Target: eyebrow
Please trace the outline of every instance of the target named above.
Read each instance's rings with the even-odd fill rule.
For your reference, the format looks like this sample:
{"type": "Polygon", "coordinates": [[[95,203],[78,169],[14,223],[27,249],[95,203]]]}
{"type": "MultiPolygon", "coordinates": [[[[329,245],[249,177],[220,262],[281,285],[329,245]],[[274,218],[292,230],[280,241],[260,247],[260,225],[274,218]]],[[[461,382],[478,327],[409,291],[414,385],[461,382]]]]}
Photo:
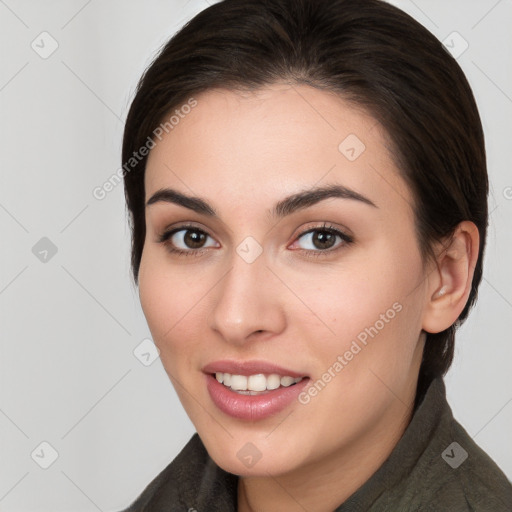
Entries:
{"type": "MultiPolygon", "coordinates": [[[[276,203],[274,207],[269,211],[270,217],[285,217],[297,211],[307,208],[327,199],[332,198],[337,198],[354,200],[373,207],[378,208],[374,202],[357,192],[344,186],[338,185],[331,185],[309,189],[296,193],[285,198],[276,203]]],[[[189,196],[170,188],[163,188],[154,193],[146,203],[146,207],[159,202],[165,202],[175,204],[191,210],[197,213],[211,217],[218,217],[218,214],[214,207],[202,198],[198,197],[189,196]]]]}

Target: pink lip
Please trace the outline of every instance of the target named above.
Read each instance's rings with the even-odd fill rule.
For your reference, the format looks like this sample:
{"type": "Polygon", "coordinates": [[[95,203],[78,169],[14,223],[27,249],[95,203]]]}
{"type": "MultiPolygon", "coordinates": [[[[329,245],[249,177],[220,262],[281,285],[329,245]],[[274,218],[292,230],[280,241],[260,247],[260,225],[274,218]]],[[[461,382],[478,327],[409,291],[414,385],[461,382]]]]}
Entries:
{"type": "Polygon", "coordinates": [[[268,362],[255,360],[251,361],[241,361],[223,360],[207,364],[202,370],[204,373],[211,374],[219,372],[246,376],[258,374],[264,374],[268,375],[273,374],[277,374],[281,376],[288,376],[296,378],[304,377],[308,376],[303,373],[298,373],[294,371],[268,362]]]}
{"type": "Polygon", "coordinates": [[[242,420],[255,421],[264,419],[280,412],[298,400],[298,396],[308,384],[309,377],[273,364],[259,361],[238,362],[234,361],[219,361],[207,365],[202,369],[205,374],[206,384],[210,397],[219,410],[232,417],[242,420]],[[214,374],[218,372],[240,375],[269,374],[274,373],[283,376],[290,376],[295,378],[304,377],[302,381],[289,387],[281,387],[275,390],[270,390],[258,395],[244,395],[233,391],[217,381],[214,374]]]}
{"type": "Polygon", "coordinates": [[[206,375],[206,383],[208,391],[213,402],[222,412],[230,416],[241,420],[254,421],[261,420],[280,412],[290,405],[294,402],[298,402],[298,396],[308,384],[310,379],[306,378],[294,385],[287,387],[282,387],[275,390],[270,390],[260,395],[243,395],[235,392],[217,381],[215,377],[211,375],[206,375]]]}

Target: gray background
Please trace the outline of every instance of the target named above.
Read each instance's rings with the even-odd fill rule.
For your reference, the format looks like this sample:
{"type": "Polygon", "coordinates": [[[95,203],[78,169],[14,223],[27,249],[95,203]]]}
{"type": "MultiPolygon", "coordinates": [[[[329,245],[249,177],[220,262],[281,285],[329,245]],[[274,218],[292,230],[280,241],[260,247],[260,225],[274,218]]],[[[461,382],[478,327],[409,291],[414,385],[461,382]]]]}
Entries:
{"type": "MultiPolygon", "coordinates": [[[[194,431],[174,393],[159,359],[148,365],[153,357],[140,342],[150,337],[129,272],[129,237],[121,184],[100,201],[91,194],[119,168],[123,123],[137,80],[161,45],[186,21],[208,5],[205,0],[174,1],[68,0],[0,0],[0,127],[0,218],[1,240],[0,291],[1,324],[0,385],[0,509],[4,511],[114,511],[128,505],[151,479],[172,460],[194,431]],[[49,56],[53,44],[59,47],[49,56]]],[[[512,70],[512,0],[403,0],[392,2],[406,10],[455,51],[466,49],[458,58],[474,90],[485,128],[491,185],[489,238],[485,272],[478,305],[457,337],[456,362],[446,378],[449,399],[456,416],[474,438],[512,478],[512,403],[510,330],[512,326],[512,249],[510,220],[512,216],[512,70]]]]}

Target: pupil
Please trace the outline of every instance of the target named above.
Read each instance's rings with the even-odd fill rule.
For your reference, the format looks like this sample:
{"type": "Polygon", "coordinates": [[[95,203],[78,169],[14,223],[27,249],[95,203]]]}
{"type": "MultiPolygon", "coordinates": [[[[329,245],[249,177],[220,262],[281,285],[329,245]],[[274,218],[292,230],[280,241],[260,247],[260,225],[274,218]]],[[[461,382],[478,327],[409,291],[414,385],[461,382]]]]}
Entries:
{"type": "Polygon", "coordinates": [[[313,242],[315,246],[320,249],[327,249],[333,246],[335,241],[335,235],[329,232],[325,231],[316,231],[313,236],[313,242]]]}
{"type": "Polygon", "coordinates": [[[205,234],[197,231],[188,230],[185,235],[185,244],[191,248],[198,248],[202,246],[204,244],[205,234]]]}

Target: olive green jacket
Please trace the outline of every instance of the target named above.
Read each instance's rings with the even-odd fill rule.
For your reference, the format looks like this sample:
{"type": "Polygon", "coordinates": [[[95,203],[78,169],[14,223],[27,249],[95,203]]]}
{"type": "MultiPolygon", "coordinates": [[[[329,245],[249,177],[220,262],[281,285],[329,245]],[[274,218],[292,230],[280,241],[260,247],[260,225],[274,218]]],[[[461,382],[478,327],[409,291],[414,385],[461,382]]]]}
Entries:
{"type": "MultiPolygon", "coordinates": [[[[333,512],[379,512],[383,511],[400,512],[512,512],[512,485],[496,464],[473,440],[464,429],[454,418],[447,402],[444,382],[440,377],[431,383],[404,434],[388,458],[369,480],[333,512]]],[[[141,495],[125,512],[235,512],[237,508],[237,476],[224,471],[213,462],[196,432],[176,458],[149,484],[141,495]]]]}

